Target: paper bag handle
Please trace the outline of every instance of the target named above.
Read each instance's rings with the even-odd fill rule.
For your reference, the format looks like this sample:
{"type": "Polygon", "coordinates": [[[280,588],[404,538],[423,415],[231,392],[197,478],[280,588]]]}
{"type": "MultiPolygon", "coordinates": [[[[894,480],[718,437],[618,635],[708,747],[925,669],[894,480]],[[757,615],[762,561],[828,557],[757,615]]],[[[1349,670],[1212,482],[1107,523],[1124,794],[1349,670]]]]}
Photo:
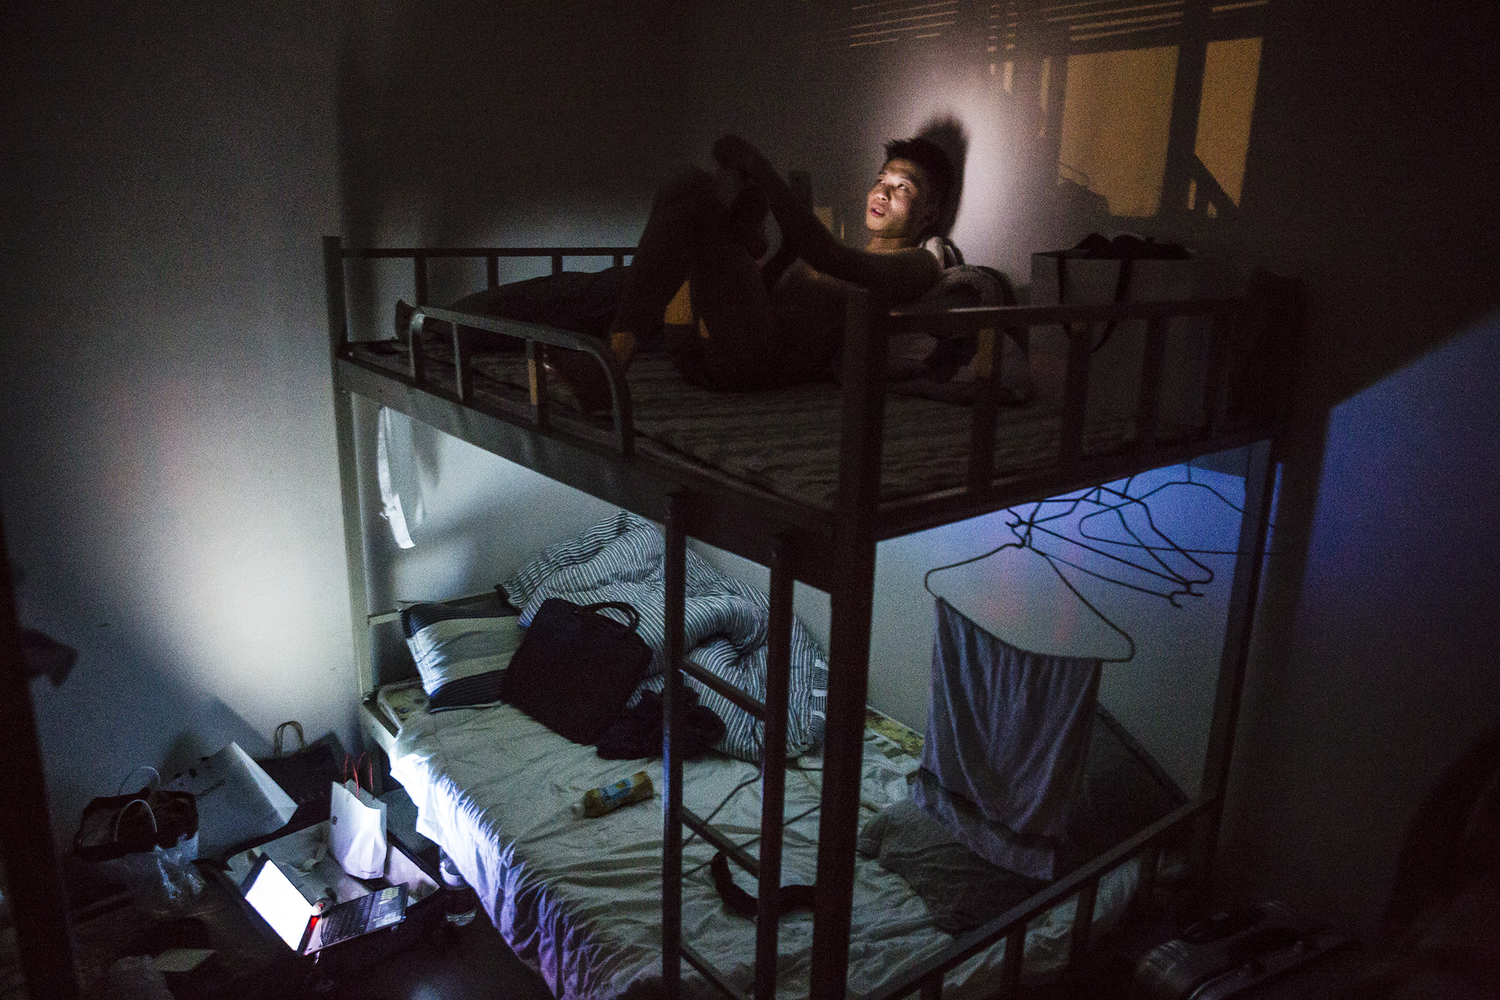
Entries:
{"type": "Polygon", "coordinates": [[[278,758],[283,756],[283,743],[284,732],[289,726],[294,730],[298,741],[298,750],[305,750],[307,746],[303,729],[299,721],[291,720],[278,725],[274,732],[273,739],[273,756],[278,758]]]}
{"type": "Polygon", "coordinates": [[[155,768],[148,765],[140,765],[128,772],[117,789],[116,795],[124,794],[126,786],[135,775],[142,771],[150,772],[150,778],[147,787],[149,791],[155,791],[160,785],[160,772],[155,768]]]}
{"type": "Polygon", "coordinates": [[[344,776],[346,781],[352,779],[355,784],[356,791],[361,790],[360,777],[360,771],[361,765],[368,764],[368,771],[369,777],[368,784],[364,786],[365,790],[373,793],[373,759],[366,753],[361,752],[356,759],[352,754],[346,754],[344,764],[344,776]]]}

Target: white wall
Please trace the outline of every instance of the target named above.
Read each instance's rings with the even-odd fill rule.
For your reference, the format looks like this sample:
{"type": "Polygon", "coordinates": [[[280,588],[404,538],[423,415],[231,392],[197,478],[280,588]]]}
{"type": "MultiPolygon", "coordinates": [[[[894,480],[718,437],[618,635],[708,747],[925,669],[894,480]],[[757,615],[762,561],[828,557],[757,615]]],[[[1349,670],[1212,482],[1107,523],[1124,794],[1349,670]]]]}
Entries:
{"type": "Polygon", "coordinates": [[[1295,435],[1286,442],[1278,548],[1270,563],[1233,777],[1221,868],[1227,891],[1275,896],[1366,930],[1373,926],[1387,898],[1398,845],[1417,805],[1443,770],[1500,718],[1500,675],[1489,666],[1497,643],[1497,538],[1486,517],[1495,489],[1493,375],[1500,302],[1500,189],[1474,181],[1474,166],[1500,158],[1500,135],[1484,125],[1500,102],[1487,44],[1500,30],[1495,7],[1442,2],[1418,6],[1390,3],[1346,14],[1317,3],[1281,3],[1266,42],[1244,195],[1243,254],[1307,277],[1309,330],[1300,373],[1295,435]]]}
{"type": "Polygon", "coordinates": [[[112,793],[134,765],[173,766],[234,739],[261,753],[275,724],[298,717],[310,732],[347,731],[352,678],[346,617],[333,613],[345,593],[326,368],[319,329],[323,295],[315,263],[318,233],[337,219],[333,59],[338,35],[330,18],[295,5],[260,5],[158,15],[60,7],[15,14],[7,60],[14,88],[6,105],[9,168],[4,193],[8,255],[0,284],[7,304],[2,496],[8,542],[18,570],[21,618],[82,652],[66,685],[34,689],[57,835],[70,837],[84,801],[112,793]]]}
{"type": "MultiPolygon", "coordinates": [[[[681,20],[675,3],[494,4],[470,12],[395,4],[308,5],[267,1],[216,8],[32,9],[7,14],[6,174],[6,264],[0,282],[7,305],[0,490],[23,621],[81,650],[73,675],[57,690],[41,681],[34,691],[57,836],[70,837],[84,801],[114,789],[138,763],[171,769],[232,739],[261,754],[279,721],[300,718],[311,737],[332,729],[349,745],[359,680],[352,660],[318,237],[341,232],[350,242],[633,241],[655,182],[672,161],[684,59],[673,54],[681,20]]],[[[506,532],[565,531],[567,526],[501,509],[486,544],[504,550],[506,532]]],[[[516,475],[489,462],[490,484],[466,484],[480,498],[516,475]]],[[[477,474],[457,460],[441,488],[456,489],[477,474]]],[[[533,508],[552,509],[555,495],[531,483],[533,508]]]]}

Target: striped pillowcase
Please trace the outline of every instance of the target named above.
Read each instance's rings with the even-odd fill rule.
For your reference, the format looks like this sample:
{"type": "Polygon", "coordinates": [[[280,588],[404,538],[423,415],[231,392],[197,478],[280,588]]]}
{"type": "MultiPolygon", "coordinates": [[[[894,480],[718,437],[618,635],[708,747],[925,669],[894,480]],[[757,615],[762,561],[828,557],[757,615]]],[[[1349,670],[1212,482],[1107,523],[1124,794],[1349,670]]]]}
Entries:
{"type": "Polygon", "coordinates": [[[429,699],[428,712],[493,706],[500,703],[501,678],[524,634],[515,611],[496,598],[479,601],[471,599],[440,603],[418,603],[402,608],[400,615],[403,633],[429,699]]]}

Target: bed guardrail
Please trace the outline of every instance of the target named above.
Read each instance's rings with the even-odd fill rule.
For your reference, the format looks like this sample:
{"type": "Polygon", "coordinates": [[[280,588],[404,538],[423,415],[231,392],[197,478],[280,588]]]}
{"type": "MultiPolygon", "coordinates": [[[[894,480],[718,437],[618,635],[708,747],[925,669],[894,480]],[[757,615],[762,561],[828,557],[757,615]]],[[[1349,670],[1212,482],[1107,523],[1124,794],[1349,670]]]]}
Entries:
{"type": "Polygon", "coordinates": [[[552,327],[453,311],[429,306],[418,306],[412,314],[407,340],[411,376],[415,383],[424,384],[422,337],[425,321],[432,320],[446,324],[450,330],[457,399],[466,405],[472,403],[472,380],[466,330],[478,330],[510,336],[525,341],[529,394],[533,425],[540,430],[549,430],[552,425],[547,370],[543,362],[542,345],[580,352],[593,358],[605,373],[611,396],[611,415],[615,437],[621,456],[628,460],[634,453],[634,429],[631,400],[623,369],[605,343],[588,336],[552,327]]]}
{"type": "MultiPolygon", "coordinates": [[[[893,334],[921,330],[976,337],[979,361],[973,401],[969,404],[967,473],[962,486],[890,503],[883,513],[882,537],[900,535],[982,511],[1015,492],[1016,477],[998,482],[995,455],[1003,359],[1002,336],[1026,344],[1038,327],[1061,327],[1067,340],[1056,454],[1048,468],[1025,473],[1037,496],[1066,492],[1081,477],[1091,483],[1114,465],[1133,468],[1160,451],[1163,463],[1180,460],[1210,443],[1231,447],[1241,443],[1233,432],[1243,427],[1245,441],[1264,436],[1276,416],[1276,393],[1248,395],[1236,392],[1228,376],[1238,328],[1263,327],[1284,292],[1266,272],[1257,272],[1243,297],[1208,300],[946,308],[913,304],[888,310],[874,293],[856,292],[845,343],[858,336],[867,350],[846,350],[842,382],[845,399],[843,438],[858,437],[871,422],[880,423],[885,391],[886,340],[893,334]],[[1137,402],[1128,454],[1101,456],[1087,454],[1090,384],[1098,376],[1090,344],[1091,330],[1122,321],[1144,321],[1137,402]],[[1207,318],[1205,358],[1197,431],[1186,438],[1178,431],[1167,448],[1162,438],[1169,323],[1180,318],[1207,318]]],[[[345,336],[335,348],[336,358],[349,344],[343,306],[343,262],[350,259],[411,259],[416,303],[406,339],[408,381],[416,386],[473,406],[473,377],[467,329],[511,336],[525,343],[530,412],[518,407],[515,413],[536,430],[588,436],[585,423],[556,426],[541,354],[546,348],[578,351],[597,362],[609,385],[613,447],[626,461],[634,456],[636,431],[628,382],[611,352],[598,339],[553,327],[426,306],[429,261],[441,258],[483,259],[490,288],[498,284],[500,258],[545,258],[557,274],[567,258],[608,257],[621,264],[634,249],[617,247],[345,248],[335,236],[324,244],[329,271],[330,325],[345,336]],[[425,323],[449,329],[454,388],[450,394],[428,379],[418,333],[425,323]]],[[[1277,367],[1275,338],[1256,334],[1256,350],[1277,367]]],[[[1252,378],[1263,387],[1270,379],[1252,378]]]]}
{"type": "Polygon", "coordinates": [[[346,248],[337,236],[323,239],[327,275],[330,329],[342,332],[342,340],[334,345],[335,357],[350,343],[344,295],[344,260],[408,259],[412,261],[415,306],[407,329],[408,377],[412,384],[442,394],[427,378],[420,336],[428,319],[445,325],[449,328],[457,402],[472,406],[473,373],[469,362],[468,331],[479,330],[513,337],[525,343],[529,383],[532,426],[540,430],[552,429],[551,404],[539,344],[579,352],[594,358],[604,372],[611,392],[611,413],[616,447],[627,460],[634,454],[634,431],[629,394],[624,375],[613,355],[598,340],[559,328],[443,309],[426,304],[429,296],[429,262],[434,259],[484,260],[487,288],[498,288],[500,259],[549,259],[552,274],[562,273],[565,259],[609,257],[619,267],[635,248],[610,246],[557,248],[548,247],[346,248]]]}
{"type": "Polygon", "coordinates": [[[1070,936],[1068,966],[1075,966],[1086,950],[1092,934],[1094,909],[1100,880],[1137,857],[1140,861],[1140,874],[1135,893],[1137,900],[1152,891],[1165,846],[1172,838],[1181,836],[1215,804],[1213,798],[1200,798],[1182,806],[1085,865],[1048,886],[985,925],[956,938],[949,947],[923,964],[923,968],[898,978],[880,988],[864,995],[860,1000],[896,1000],[920,992],[921,1000],[941,1000],[944,975],[966,960],[1004,939],[1006,948],[1001,960],[1000,996],[1015,996],[1020,987],[1023,966],[1025,937],[1031,921],[1074,896],[1078,902],[1070,936]]]}
{"type": "Polygon", "coordinates": [[[1003,353],[996,350],[997,330],[1025,344],[1030,329],[1040,326],[1061,326],[1069,337],[1059,461],[1062,468],[1075,468],[1083,454],[1086,407],[1092,354],[1090,341],[1093,325],[1145,319],[1146,329],[1134,448],[1140,454],[1155,449],[1160,422],[1169,320],[1201,316],[1211,317],[1208,374],[1201,399],[1205,420],[1202,436],[1211,438],[1226,416],[1226,403],[1222,396],[1223,360],[1228,348],[1230,322],[1246,310],[1246,299],[1227,299],[1027,306],[963,307],[943,310],[909,306],[891,311],[890,333],[922,330],[939,323],[945,334],[975,333],[978,339],[979,371],[972,411],[969,489],[987,490],[993,476],[994,428],[1003,353]]]}

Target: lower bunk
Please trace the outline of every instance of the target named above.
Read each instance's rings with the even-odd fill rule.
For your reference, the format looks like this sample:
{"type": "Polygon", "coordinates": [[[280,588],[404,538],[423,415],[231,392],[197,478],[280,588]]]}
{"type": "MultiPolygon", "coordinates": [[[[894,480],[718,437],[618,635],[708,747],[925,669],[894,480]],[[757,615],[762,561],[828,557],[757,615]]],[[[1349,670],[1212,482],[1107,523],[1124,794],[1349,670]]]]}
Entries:
{"type": "MultiPolygon", "coordinates": [[[[519,956],[540,973],[558,998],[629,998],[658,996],[661,976],[662,824],[659,796],[589,819],[578,808],[586,792],[643,770],[661,788],[661,760],[601,760],[593,747],[572,743],[509,705],[429,714],[421,709],[422,688],[408,684],[386,690],[366,705],[404,703],[390,769],[418,807],[418,831],[438,844],[477,893],[493,924],[519,956]]],[[[996,869],[934,832],[935,824],[910,807],[909,784],[920,763],[921,737],[871,709],[867,720],[860,794],[862,835],[856,873],[848,982],[851,996],[881,995],[944,964],[992,925],[1030,907],[1069,880],[1067,875],[1049,885],[996,869]]],[[[1074,850],[1082,865],[1184,810],[1185,797],[1116,721],[1100,708],[1091,741],[1074,850]]],[[[736,890],[716,885],[713,847],[694,837],[684,847],[683,934],[685,943],[721,973],[734,993],[748,997],[754,979],[755,921],[735,913],[725,899],[736,890]]],[[[1130,858],[1097,880],[1097,889],[1044,906],[1025,927],[1021,973],[1027,980],[1049,979],[1066,965],[1076,936],[1078,898],[1092,899],[1090,928],[1107,929],[1155,872],[1157,853],[1130,858]]],[[[684,803],[737,843],[752,849],[760,828],[759,769],[750,763],[712,752],[684,765],[684,803]]],[[[809,754],[788,767],[783,882],[815,887],[820,760],[809,754]]],[[[792,909],[781,919],[777,996],[808,995],[812,912],[792,909]]],[[[992,996],[1013,964],[1003,939],[960,961],[944,977],[943,997],[992,996]]],[[[687,997],[717,997],[721,992],[688,966],[682,986],[687,997]]],[[[740,892],[754,893],[754,883],[734,869],[740,892]]],[[[395,714],[379,725],[395,727],[395,714]]]]}

